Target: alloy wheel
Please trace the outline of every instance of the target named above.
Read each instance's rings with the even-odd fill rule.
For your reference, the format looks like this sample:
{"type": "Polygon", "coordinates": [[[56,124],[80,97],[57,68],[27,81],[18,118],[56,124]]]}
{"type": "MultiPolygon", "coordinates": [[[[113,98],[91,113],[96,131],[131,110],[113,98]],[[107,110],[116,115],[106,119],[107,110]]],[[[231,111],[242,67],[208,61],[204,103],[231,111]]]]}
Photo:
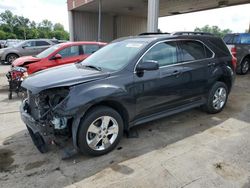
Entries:
{"type": "Polygon", "coordinates": [[[221,87],[219,87],[216,91],[213,98],[213,105],[214,109],[219,110],[225,105],[227,96],[227,92],[225,88],[221,87]]]}
{"type": "Polygon", "coordinates": [[[244,74],[248,72],[249,68],[249,63],[247,59],[246,62],[245,60],[242,66],[242,71],[244,74]]]}
{"type": "Polygon", "coordinates": [[[118,136],[119,128],[118,124],[116,120],[110,116],[101,116],[92,122],[87,131],[86,138],[88,146],[92,149],[98,151],[106,150],[108,148],[113,144],[118,136]]]}

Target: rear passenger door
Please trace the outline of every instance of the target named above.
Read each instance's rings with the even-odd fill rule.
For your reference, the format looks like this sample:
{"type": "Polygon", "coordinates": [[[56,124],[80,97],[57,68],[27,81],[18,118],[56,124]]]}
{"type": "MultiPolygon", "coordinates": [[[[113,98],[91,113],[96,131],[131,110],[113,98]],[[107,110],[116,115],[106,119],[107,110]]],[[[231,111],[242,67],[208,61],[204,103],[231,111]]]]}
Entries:
{"type": "Polygon", "coordinates": [[[51,44],[49,42],[41,40],[37,41],[36,42],[36,54],[39,54],[40,53],[51,46],[51,44]]]}
{"type": "Polygon", "coordinates": [[[185,84],[185,90],[182,91],[186,93],[185,94],[186,98],[189,98],[189,100],[200,100],[202,96],[206,93],[208,88],[207,87],[210,74],[212,71],[214,67],[216,62],[215,61],[212,57],[214,56],[213,52],[206,47],[202,42],[194,40],[184,40],[179,42],[178,41],[181,54],[180,59],[181,59],[182,69],[182,73],[184,77],[188,78],[189,82],[185,84]]]}

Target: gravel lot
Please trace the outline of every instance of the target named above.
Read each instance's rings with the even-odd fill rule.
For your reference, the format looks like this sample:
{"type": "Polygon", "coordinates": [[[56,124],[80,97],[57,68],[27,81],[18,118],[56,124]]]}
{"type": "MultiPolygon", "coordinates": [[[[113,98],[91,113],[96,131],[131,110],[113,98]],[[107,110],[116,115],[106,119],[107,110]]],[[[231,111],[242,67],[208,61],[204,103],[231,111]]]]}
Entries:
{"type": "Polygon", "coordinates": [[[68,160],[61,160],[61,150],[55,147],[49,153],[41,154],[35,148],[20,118],[19,111],[20,99],[14,95],[13,100],[7,100],[7,81],[4,75],[10,67],[0,65],[0,179],[1,187],[47,187],[144,187],[171,187],[175,188],[201,187],[205,188],[218,187],[241,187],[250,188],[250,75],[238,76],[233,90],[229,98],[228,104],[222,113],[214,115],[209,115],[197,109],[149,123],[138,127],[139,138],[128,139],[124,137],[115,151],[100,157],[90,157],[78,155],[68,160]]]}

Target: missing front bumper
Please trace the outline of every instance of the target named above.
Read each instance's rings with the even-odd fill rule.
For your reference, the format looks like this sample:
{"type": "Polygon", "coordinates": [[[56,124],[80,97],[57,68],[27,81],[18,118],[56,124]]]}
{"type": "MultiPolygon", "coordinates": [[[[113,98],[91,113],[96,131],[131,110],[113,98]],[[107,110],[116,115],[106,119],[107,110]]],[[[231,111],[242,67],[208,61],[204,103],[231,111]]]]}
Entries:
{"type": "Polygon", "coordinates": [[[27,111],[28,111],[28,107],[27,100],[24,100],[21,105],[20,108],[21,117],[22,121],[26,124],[28,130],[34,144],[41,153],[44,153],[48,151],[48,145],[52,144],[53,140],[55,140],[55,138],[53,134],[51,134],[51,130],[46,126],[36,121],[27,111]]]}

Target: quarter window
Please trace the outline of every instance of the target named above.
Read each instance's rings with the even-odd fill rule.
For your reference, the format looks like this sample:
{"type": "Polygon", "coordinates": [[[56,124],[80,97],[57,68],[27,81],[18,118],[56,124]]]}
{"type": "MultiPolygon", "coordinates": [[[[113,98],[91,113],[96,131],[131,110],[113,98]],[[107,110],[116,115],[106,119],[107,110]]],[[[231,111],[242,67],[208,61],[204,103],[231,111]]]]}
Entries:
{"type": "Polygon", "coordinates": [[[80,55],[79,54],[79,46],[70,46],[72,47],[68,47],[64,49],[57,53],[59,54],[63,57],[61,58],[76,56],[80,55]]]}
{"type": "Polygon", "coordinates": [[[156,61],[158,62],[160,67],[163,66],[170,65],[176,63],[177,63],[177,50],[176,43],[174,42],[165,42],[167,43],[162,43],[158,44],[152,48],[147,52],[143,58],[143,61],[152,60],[156,61]]]}
{"type": "Polygon", "coordinates": [[[182,41],[180,44],[180,48],[182,55],[182,61],[185,62],[198,60],[202,59],[211,58],[213,54],[212,53],[210,50],[201,43],[196,41],[182,41]]]}

